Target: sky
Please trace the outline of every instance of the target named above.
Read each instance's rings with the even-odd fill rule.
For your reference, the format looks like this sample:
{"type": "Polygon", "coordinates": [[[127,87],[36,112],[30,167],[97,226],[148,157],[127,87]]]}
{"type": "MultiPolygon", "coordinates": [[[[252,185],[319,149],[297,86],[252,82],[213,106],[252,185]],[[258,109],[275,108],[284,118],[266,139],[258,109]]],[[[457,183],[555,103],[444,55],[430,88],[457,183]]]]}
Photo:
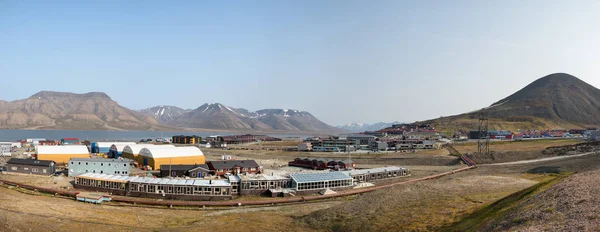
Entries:
{"type": "Polygon", "coordinates": [[[342,0],[323,0],[163,1],[39,1],[0,0],[0,80],[6,84],[0,87],[0,100],[9,101],[26,98],[42,90],[62,91],[81,93],[96,91],[105,92],[120,104],[131,109],[141,109],[157,105],[170,105],[193,109],[205,103],[222,103],[229,106],[254,110],[266,108],[284,108],[308,111],[325,122],[334,125],[356,122],[404,121],[409,122],[463,113],[485,107],[517,91],[538,78],[557,72],[569,73],[600,88],[600,1],[509,0],[501,1],[416,1],[388,0],[366,1],[342,0]]]}

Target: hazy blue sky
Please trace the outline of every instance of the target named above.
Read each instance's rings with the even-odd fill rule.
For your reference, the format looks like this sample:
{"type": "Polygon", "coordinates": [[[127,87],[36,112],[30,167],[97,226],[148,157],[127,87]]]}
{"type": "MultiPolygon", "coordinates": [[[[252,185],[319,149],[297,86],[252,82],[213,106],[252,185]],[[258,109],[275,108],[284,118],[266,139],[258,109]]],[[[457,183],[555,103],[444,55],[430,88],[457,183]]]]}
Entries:
{"type": "Polygon", "coordinates": [[[270,1],[44,1],[0,0],[0,77],[3,82],[0,99],[11,100],[25,98],[41,90],[79,92],[104,91],[125,107],[139,109],[161,104],[174,105],[185,108],[195,108],[206,102],[219,102],[227,105],[255,110],[263,108],[288,108],[306,110],[328,123],[337,125],[358,121],[412,121],[456,114],[484,107],[516,91],[538,78],[554,72],[568,72],[600,88],[600,1],[475,1],[352,1],[348,0],[270,1]]]}

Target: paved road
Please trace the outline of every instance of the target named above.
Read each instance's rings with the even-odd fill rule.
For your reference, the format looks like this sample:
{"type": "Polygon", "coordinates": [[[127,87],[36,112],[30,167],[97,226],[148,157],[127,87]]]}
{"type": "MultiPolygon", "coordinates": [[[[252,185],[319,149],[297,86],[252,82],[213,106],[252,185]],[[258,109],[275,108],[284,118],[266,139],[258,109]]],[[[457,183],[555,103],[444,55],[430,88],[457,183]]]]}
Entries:
{"type": "Polygon", "coordinates": [[[560,156],[553,157],[540,159],[531,160],[527,160],[511,162],[502,163],[486,164],[478,164],[478,166],[490,166],[505,165],[509,165],[524,164],[540,162],[556,160],[571,158],[584,156],[594,154],[600,154],[600,153],[596,152],[589,152],[587,153],[578,154],[574,155],[560,156]]]}

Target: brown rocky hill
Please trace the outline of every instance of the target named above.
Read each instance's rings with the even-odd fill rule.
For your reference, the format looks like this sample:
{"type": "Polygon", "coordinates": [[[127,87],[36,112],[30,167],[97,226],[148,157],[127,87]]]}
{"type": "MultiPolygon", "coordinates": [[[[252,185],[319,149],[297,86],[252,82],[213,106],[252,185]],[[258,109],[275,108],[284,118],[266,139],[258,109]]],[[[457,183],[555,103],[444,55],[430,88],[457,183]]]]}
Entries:
{"type": "MultiPolygon", "coordinates": [[[[541,78],[537,80],[515,93],[493,104],[484,110],[488,112],[491,129],[508,129],[512,130],[523,129],[561,129],[596,127],[600,126],[600,90],[571,75],[563,73],[555,73],[541,78]]],[[[451,132],[458,130],[476,129],[479,111],[469,113],[426,121],[442,131],[451,132]]]]}
{"type": "Polygon", "coordinates": [[[506,215],[484,227],[481,231],[600,231],[600,198],[598,184],[600,181],[600,171],[596,170],[575,174],[526,200],[507,212],[506,215]]]}
{"type": "Polygon", "coordinates": [[[120,105],[104,93],[96,92],[81,94],[62,92],[43,91],[33,95],[29,98],[10,102],[0,102],[0,129],[70,129],[93,130],[159,130],[167,127],[162,126],[153,118],[141,113],[126,108],[120,105]]]}
{"type": "Polygon", "coordinates": [[[191,128],[215,129],[220,130],[246,130],[269,131],[296,132],[335,132],[340,130],[319,120],[311,114],[307,112],[295,110],[273,109],[268,109],[251,112],[245,109],[235,108],[229,107],[219,103],[213,103],[211,104],[205,104],[194,110],[186,113],[166,123],[171,126],[191,128]]]}

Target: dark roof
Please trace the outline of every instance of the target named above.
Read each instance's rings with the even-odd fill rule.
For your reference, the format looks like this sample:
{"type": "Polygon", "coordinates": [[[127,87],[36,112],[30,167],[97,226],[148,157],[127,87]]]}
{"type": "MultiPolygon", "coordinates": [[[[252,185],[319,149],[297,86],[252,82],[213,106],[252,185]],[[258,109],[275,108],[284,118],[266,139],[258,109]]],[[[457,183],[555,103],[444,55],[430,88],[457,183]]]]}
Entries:
{"type": "Polygon", "coordinates": [[[231,161],[210,161],[210,166],[215,169],[230,169],[236,166],[243,167],[241,168],[259,167],[259,165],[253,160],[233,160],[231,161]]]}
{"type": "Polygon", "coordinates": [[[195,168],[200,167],[205,169],[208,170],[208,166],[205,164],[198,164],[196,165],[160,165],[160,169],[164,171],[164,170],[179,171],[188,171],[195,168]]]}
{"type": "Polygon", "coordinates": [[[54,162],[52,161],[40,160],[28,159],[24,159],[12,158],[7,161],[8,165],[9,164],[32,165],[30,166],[43,166],[48,167],[54,165],[54,162]]]}

